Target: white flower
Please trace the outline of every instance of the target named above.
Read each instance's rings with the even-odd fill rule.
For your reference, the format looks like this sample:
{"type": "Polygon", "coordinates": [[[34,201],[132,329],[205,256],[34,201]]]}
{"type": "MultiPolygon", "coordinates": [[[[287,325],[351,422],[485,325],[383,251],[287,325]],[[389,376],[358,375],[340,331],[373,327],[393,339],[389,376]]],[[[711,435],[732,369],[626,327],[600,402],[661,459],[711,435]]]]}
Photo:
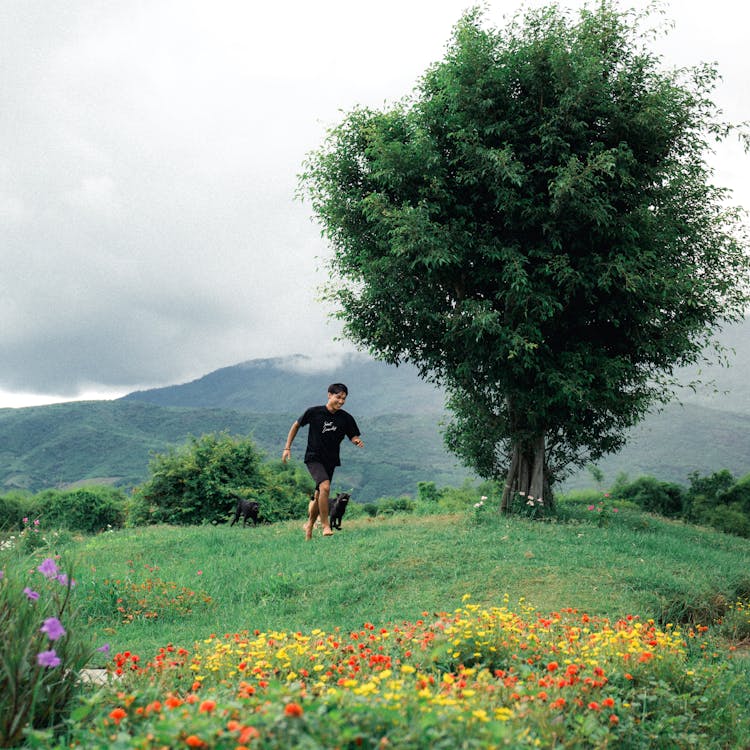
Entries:
{"type": "Polygon", "coordinates": [[[534,505],[534,501],[533,499],[529,499],[526,503],[527,505],[532,506],[534,505]]]}
{"type": "Polygon", "coordinates": [[[476,508],[479,508],[483,506],[485,502],[481,501],[474,504],[475,509],[476,508]]]}

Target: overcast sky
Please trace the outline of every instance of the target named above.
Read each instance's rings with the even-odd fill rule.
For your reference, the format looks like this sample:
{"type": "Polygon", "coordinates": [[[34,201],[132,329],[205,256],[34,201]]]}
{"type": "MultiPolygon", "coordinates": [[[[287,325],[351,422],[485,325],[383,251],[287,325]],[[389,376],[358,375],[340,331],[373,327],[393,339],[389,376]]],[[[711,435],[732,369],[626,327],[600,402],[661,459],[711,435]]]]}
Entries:
{"type": "MultiPolygon", "coordinates": [[[[0,408],[87,397],[113,397],[139,388],[183,382],[248,359],[297,353],[330,358],[348,349],[317,299],[327,251],[307,205],[293,198],[302,161],[346,111],[359,104],[381,107],[407,95],[429,64],[441,58],[455,22],[471,3],[458,0],[303,1],[291,0],[0,0],[0,408]]],[[[714,97],[731,121],[750,120],[748,75],[749,11],[735,0],[677,0],[666,10],[676,26],[657,46],[670,66],[716,60],[724,79],[714,97]]],[[[750,160],[735,142],[722,146],[715,159],[716,182],[734,190],[734,202],[750,207],[750,160]]],[[[521,4],[511,0],[488,2],[487,20],[498,25],[521,4]]]]}

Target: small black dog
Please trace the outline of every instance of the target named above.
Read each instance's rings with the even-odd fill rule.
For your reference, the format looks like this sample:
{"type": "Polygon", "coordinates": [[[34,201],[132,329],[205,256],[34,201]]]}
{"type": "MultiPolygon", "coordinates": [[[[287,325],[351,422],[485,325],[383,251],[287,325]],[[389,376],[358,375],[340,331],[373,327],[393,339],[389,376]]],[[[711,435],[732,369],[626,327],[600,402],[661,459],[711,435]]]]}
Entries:
{"type": "Polygon", "coordinates": [[[259,505],[257,501],[248,500],[237,495],[232,495],[237,501],[234,518],[230,525],[233,526],[239,519],[241,515],[243,518],[243,526],[245,526],[249,516],[252,520],[254,525],[259,524],[259,505]]]}
{"type": "Polygon", "coordinates": [[[344,515],[348,503],[351,497],[349,493],[338,493],[334,498],[329,501],[329,518],[331,527],[340,530],[341,528],[341,521],[344,515]]]}

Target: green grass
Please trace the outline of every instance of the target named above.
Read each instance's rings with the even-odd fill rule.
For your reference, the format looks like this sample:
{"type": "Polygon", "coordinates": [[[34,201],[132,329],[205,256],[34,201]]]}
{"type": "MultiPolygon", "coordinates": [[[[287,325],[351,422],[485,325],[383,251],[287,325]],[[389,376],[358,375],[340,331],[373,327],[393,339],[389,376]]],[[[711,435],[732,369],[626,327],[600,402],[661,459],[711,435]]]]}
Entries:
{"type": "Polygon", "coordinates": [[[614,619],[631,613],[657,620],[709,624],[731,602],[750,593],[750,541],[709,530],[644,515],[634,510],[622,510],[601,527],[584,506],[569,506],[567,523],[544,523],[489,514],[477,522],[469,512],[442,516],[395,515],[385,518],[344,519],[344,528],[332,538],[304,541],[301,521],[258,527],[153,527],[118,531],[78,540],[72,550],[77,560],[78,597],[98,639],[109,642],[114,650],[130,650],[147,656],[169,643],[187,647],[209,635],[248,630],[352,630],[367,622],[384,624],[416,619],[424,612],[453,611],[466,593],[479,605],[494,606],[508,593],[511,602],[524,598],[542,612],[571,607],[614,619]],[[139,593],[147,579],[171,585],[183,598],[175,602],[152,597],[153,619],[138,614],[127,624],[117,611],[114,590],[139,593]],[[192,611],[186,612],[188,593],[192,611]]]}
{"type": "MultiPolygon", "coordinates": [[[[110,532],[93,537],[49,535],[55,546],[44,548],[41,534],[25,535],[0,556],[6,593],[16,586],[13,616],[28,606],[10,558],[32,541],[40,560],[58,552],[76,561],[74,600],[81,616],[64,624],[93,650],[105,642],[111,645],[110,659],[99,652],[90,664],[123,673],[102,687],[81,686],[66,723],[28,733],[25,748],[203,747],[220,749],[250,746],[271,750],[292,747],[511,747],[744,749],[750,726],[750,540],[650,516],[627,506],[600,512],[601,493],[581,493],[560,504],[558,521],[500,517],[485,506],[445,515],[398,514],[370,519],[354,508],[335,537],[304,542],[301,520],[258,527],[151,527],[110,532]]],[[[23,557],[23,568],[34,578],[36,564],[23,557]]],[[[32,673],[20,686],[35,690],[32,673]]]]}

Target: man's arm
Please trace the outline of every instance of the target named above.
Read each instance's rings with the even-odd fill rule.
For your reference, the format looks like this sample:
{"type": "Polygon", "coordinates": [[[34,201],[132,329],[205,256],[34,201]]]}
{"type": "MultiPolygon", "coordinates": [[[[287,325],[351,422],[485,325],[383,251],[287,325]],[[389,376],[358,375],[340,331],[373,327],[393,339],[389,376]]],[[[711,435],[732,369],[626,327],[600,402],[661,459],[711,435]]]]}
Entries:
{"type": "Polygon", "coordinates": [[[364,447],[364,444],[359,435],[355,435],[355,436],[351,438],[351,442],[357,447],[362,448],[364,447]]]}
{"type": "Polygon", "coordinates": [[[289,431],[286,441],[285,447],[282,453],[282,462],[285,464],[291,455],[291,446],[294,440],[299,429],[299,424],[296,420],[292,425],[289,431]]]}

